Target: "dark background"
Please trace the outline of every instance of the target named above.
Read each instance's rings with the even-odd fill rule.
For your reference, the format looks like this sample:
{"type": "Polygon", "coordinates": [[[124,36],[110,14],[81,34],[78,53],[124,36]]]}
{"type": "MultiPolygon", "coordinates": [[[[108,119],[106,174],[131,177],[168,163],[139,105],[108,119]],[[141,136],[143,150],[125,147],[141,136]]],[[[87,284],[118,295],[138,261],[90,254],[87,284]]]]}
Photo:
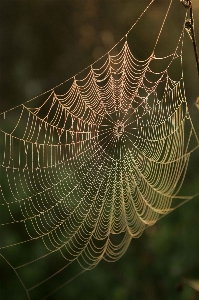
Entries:
{"type": "MultiPolygon", "coordinates": [[[[64,81],[92,63],[111,48],[129,29],[149,1],[125,0],[26,0],[0,0],[0,57],[1,68],[0,113],[28,100],[64,81]]],[[[183,278],[199,278],[199,198],[196,198],[164,218],[155,225],[145,231],[141,238],[133,240],[125,255],[117,263],[108,263],[103,261],[93,270],[86,272],[49,298],[58,300],[67,299],[106,300],[128,300],[132,299],[155,300],[170,299],[191,300],[194,292],[188,285],[181,291],[179,284],[183,278]]],[[[185,85],[189,109],[196,128],[199,132],[199,112],[194,104],[199,93],[199,84],[191,42],[187,35],[185,39],[184,56],[184,67],[185,85]]],[[[135,50],[137,57],[142,57],[151,46],[150,41],[151,28],[148,24],[161,20],[169,1],[157,0],[151,10],[146,23],[129,38],[135,40],[135,50]]],[[[1,258],[1,299],[27,299],[25,292],[14,271],[5,261],[1,258]]],[[[169,21],[167,25],[168,31],[160,41],[159,54],[163,48],[174,42],[175,33],[182,28],[182,20],[185,10],[178,0],[174,0],[169,21]]],[[[195,160],[192,165],[193,176],[186,185],[187,194],[191,194],[195,185],[199,185],[199,160],[195,160]]],[[[196,38],[199,43],[199,5],[198,0],[193,0],[196,38]]],[[[26,249],[21,248],[21,255],[27,255],[26,249]]],[[[39,272],[44,272],[48,265],[44,266],[39,272]]],[[[9,236],[13,233],[3,232],[9,236]]],[[[35,277],[33,269],[31,276],[35,277]]]]}

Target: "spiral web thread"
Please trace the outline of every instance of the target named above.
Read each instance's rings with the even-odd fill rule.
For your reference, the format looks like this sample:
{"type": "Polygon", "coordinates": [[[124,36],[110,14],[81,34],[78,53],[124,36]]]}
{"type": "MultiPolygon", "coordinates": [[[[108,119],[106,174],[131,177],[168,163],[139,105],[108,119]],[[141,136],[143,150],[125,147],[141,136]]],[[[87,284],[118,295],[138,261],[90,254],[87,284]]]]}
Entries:
{"type": "MultiPolygon", "coordinates": [[[[29,299],[34,298],[34,290],[45,284],[50,285],[50,280],[77,260],[83,271],[95,267],[102,258],[108,261],[115,261],[124,254],[132,238],[138,238],[147,226],[151,226],[160,218],[196,195],[184,197],[179,195],[186,173],[190,156],[199,146],[199,142],[188,111],[184,89],[183,76],[177,81],[170,79],[168,68],[176,61],[182,62],[183,30],[173,54],[161,58],[155,56],[155,49],[147,59],[142,61],[135,58],[130,49],[127,38],[135,23],[127,34],[119,43],[121,47],[120,52],[114,55],[109,52],[97,62],[102,66],[96,69],[95,64],[90,66],[86,76],[82,79],[78,79],[78,75],[73,78],[70,88],[63,94],[56,93],[56,88],[42,95],[38,105],[38,97],[0,115],[1,119],[1,138],[3,149],[0,162],[2,175],[1,196],[1,230],[8,228],[12,231],[17,225],[22,234],[24,240],[9,242],[1,247],[1,254],[15,271],[26,291],[29,299]],[[28,275],[22,276],[21,270],[39,265],[48,257],[54,258],[56,254],[63,259],[62,263],[49,277],[36,279],[34,284],[27,282],[28,275]],[[28,257],[24,258],[23,263],[10,260],[6,253],[16,247],[26,247],[31,243],[39,243],[43,250],[32,259],[28,257]],[[161,72],[154,72],[150,64],[160,60],[169,62],[161,72]],[[174,199],[180,200],[176,207],[172,206],[174,199]],[[6,198],[6,189],[10,189],[11,195],[6,198]]],[[[149,5],[137,21],[141,18],[153,1],[149,5]]],[[[168,14],[168,8],[161,30],[168,14]]],[[[43,300],[50,295],[44,295],[43,300]]],[[[56,287],[53,292],[60,288],[56,287]]]]}

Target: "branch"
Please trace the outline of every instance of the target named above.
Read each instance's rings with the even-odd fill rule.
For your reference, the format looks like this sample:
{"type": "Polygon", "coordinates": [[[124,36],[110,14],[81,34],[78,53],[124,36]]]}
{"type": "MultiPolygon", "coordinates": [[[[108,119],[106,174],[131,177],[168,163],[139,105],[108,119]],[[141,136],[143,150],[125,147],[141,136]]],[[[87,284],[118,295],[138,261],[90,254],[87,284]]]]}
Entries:
{"type": "Polygon", "coordinates": [[[185,24],[185,28],[187,31],[192,41],[193,46],[195,55],[197,69],[198,75],[199,77],[199,58],[196,43],[196,41],[194,29],[194,20],[193,16],[192,1],[190,0],[180,0],[180,1],[184,6],[185,8],[189,9],[190,15],[190,19],[186,20],[185,24]]]}

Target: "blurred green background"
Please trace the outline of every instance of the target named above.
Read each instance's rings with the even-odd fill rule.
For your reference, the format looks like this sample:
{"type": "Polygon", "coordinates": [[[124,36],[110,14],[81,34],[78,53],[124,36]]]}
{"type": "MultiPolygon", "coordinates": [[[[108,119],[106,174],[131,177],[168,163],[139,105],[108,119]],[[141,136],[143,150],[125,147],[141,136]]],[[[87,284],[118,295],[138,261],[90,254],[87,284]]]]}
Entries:
{"type": "MultiPolygon", "coordinates": [[[[0,43],[1,51],[0,56],[1,68],[0,113],[26,101],[49,89],[72,76],[93,62],[109,50],[128,30],[149,2],[145,0],[47,0],[0,0],[0,43]]],[[[125,255],[117,263],[108,263],[103,261],[94,269],[85,273],[48,298],[59,300],[67,299],[104,300],[128,300],[132,299],[151,300],[191,300],[194,292],[188,285],[181,289],[179,285],[183,278],[199,278],[199,198],[196,198],[159,221],[157,224],[147,229],[141,237],[132,241],[125,255]]],[[[191,41],[187,35],[185,39],[183,68],[184,68],[185,85],[189,109],[196,129],[199,134],[199,112],[194,104],[199,93],[199,84],[191,41]]],[[[134,46],[137,57],[144,55],[150,46],[150,22],[160,22],[168,4],[168,0],[156,0],[144,23],[133,35],[129,35],[129,43],[134,46]]],[[[27,296],[13,269],[1,258],[1,282],[0,293],[1,299],[7,299],[26,300],[27,296]]],[[[181,30],[185,9],[178,0],[174,0],[164,39],[160,40],[159,52],[161,56],[161,49],[174,43],[175,33],[181,30]]],[[[191,164],[192,174],[185,188],[187,194],[191,194],[195,187],[199,185],[199,155],[197,152],[191,164]]],[[[193,0],[193,7],[195,19],[195,29],[197,41],[199,42],[199,0],[193,0]]],[[[49,266],[57,261],[48,261],[39,272],[44,273],[49,266]]],[[[12,239],[12,232],[6,232],[1,229],[1,234],[12,239]]],[[[28,251],[25,247],[20,247],[20,255],[27,255],[28,251]]],[[[55,286],[60,284],[55,278],[55,286]]],[[[36,295],[34,299],[40,299],[40,295],[36,295]]],[[[33,269],[31,276],[36,276],[33,269]]],[[[9,189],[6,196],[9,197],[9,189]]]]}

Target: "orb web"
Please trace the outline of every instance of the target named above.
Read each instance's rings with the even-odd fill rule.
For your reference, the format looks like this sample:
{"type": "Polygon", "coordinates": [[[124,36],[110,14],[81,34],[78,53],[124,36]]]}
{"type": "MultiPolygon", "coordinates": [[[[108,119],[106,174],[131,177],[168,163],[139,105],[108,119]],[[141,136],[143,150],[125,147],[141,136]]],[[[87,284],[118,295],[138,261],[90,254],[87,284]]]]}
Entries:
{"type": "MultiPolygon", "coordinates": [[[[70,88],[60,95],[55,88],[41,96],[39,102],[34,99],[0,115],[1,119],[1,138],[3,145],[1,155],[1,167],[3,182],[1,186],[1,225],[3,229],[7,227],[12,231],[17,225],[23,233],[24,240],[9,241],[1,246],[1,252],[15,271],[26,291],[29,299],[33,299],[39,293],[34,291],[47,282],[49,288],[52,277],[57,276],[74,262],[78,262],[83,270],[91,269],[97,265],[102,258],[108,261],[114,261],[120,258],[127,249],[132,238],[138,238],[147,226],[151,226],[160,218],[174,209],[172,205],[174,199],[189,201],[196,195],[184,197],[178,196],[185,178],[190,156],[199,146],[199,141],[192,123],[188,109],[185,94],[183,76],[177,81],[172,79],[169,74],[169,67],[177,61],[181,67],[184,29],[179,37],[175,51],[164,57],[155,57],[155,47],[148,59],[140,60],[133,55],[128,42],[128,34],[120,40],[121,49],[117,54],[107,53],[100,62],[101,66],[97,68],[92,63],[84,79],[78,79],[78,74],[72,78],[70,88]],[[36,278],[34,283],[20,271],[24,269],[38,268],[48,256],[53,258],[58,256],[63,260],[60,266],[45,278],[36,278]],[[20,262],[13,261],[6,251],[15,248],[38,242],[43,250],[42,256],[34,253],[33,258],[23,257],[20,262]],[[165,62],[166,67],[159,72],[153,71],[152,64],[161,60],[165,62]],[[10,190],[11,196],[6,198],[6,189],[10,190]]],[[[48,292],[41,299],[49,298],[48,292]]],[[[52,289],[54,293],[60,287],[52,289]]],[[[152,1],[141,16],[146,12],[152,1]]]]}

